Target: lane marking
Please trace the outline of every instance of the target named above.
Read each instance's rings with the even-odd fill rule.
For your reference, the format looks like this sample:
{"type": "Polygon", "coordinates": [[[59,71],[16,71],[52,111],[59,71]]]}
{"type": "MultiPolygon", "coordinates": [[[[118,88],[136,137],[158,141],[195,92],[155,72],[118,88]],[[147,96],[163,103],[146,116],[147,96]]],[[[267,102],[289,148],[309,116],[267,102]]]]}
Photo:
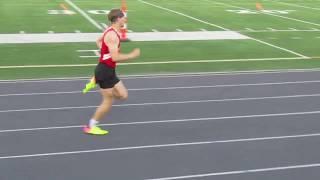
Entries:
{"type": "MultiPolygon", "coordinates": [[[[239,119],[256,118],[273,117],[292,116],[307,115],[320,114],[320,111],[308,111],[304,112],[283,113],[265,114],[248,115],[234,116],[230,116],[214,117],[200,118],[180,119],[161,120],[147,121],[128,122],[118,123],[114,123],[98,124],[101,126],[112,126],[133,125],[141,125],[148,124],[169,123],[173,123],[201,121],[211,121],[218,120],[239,119]]],[[[82,125],[74,125],[72,126],[65,126],[45,127],[33,128],[13,129],[0,130],[0,133],[21,132],[28,131],[53,130],[60,129],[80,128],[84,126],[82,125]]]]}
{"type": "MultiPolygon", "coordinates": [[[[265,70],[260,70],[238,71],[231,71],[209,72],[198,72],[186,73],[156,74],[148,74],[134,75],[130,75],[120,76],[121,78],[126,79],[152,79],[175,78],[198,77],[221,76],[228,76],[251,75],[258,75],[273,74],[296,73],[305,73],[316,72],[316,73],[320,72],[320,68],[311,68],[307,69],[281,69],[273,70],[275,69],[265,70]]],[[[27,83],[37,83],[58,82],[81,81],[87,81],[89,77],[61,77],[59,78],[42,78],[26,79],[4,80],[0,80],[0,84],[6,84],[27,83]]],[[[316,59],[320,59],[320,57],[311,57],[316,59]]]]}
{"type": "MultiPolygon", "coordinates": [[[[261,97],[241,98],[220,99],[213,99],[199,100],[179,101],[173,101],[159,102],[141,103],[123,104],[119,104],[111,105],[114,107],[120,107],[141,106],[146,106],[163,105],[182,104],[203,103],[213,103],[220,102],[241,101],[253,101],[260,100],[281,99],[297,98],[314,97],[320,97],[320,94],[303,94],[301,95],[297,95],[277,96],[269,96],[261,97]]],[[[20,109],[0,110],[0,114],[1,113],[24,112],[35,111],[63,110],[80,109],[82,109],[95,108],[99,106],[64,106],[66,107],[45,108],[22,109],[20,109]]]]}
{"type": "MultiPolygon", "coordinates": [[[[293,81],[281,82],[261,83],[257,83],[237,84],[225,84],[217,85],[197,86],[184,86],[168,87],[148,88],[137,88],[135,89],[131,88],[127,89],[131,92],[132,91],[144,91],[163,90],[171,90],[190,89],[210,88],[216,88],[235,87],[239,87],[258,86],[265,86],[284,85],[301,84],[305,84],[320,83],[320,80],[314,80],[312,81],[293,81]]],[[[82,95],[82,91],[67,91],[65,92],[53,92],[33,93],[27,93],[7,94],[0,94],[0,97],[21,96],[25,96],[44,95],[51,95],[70,94],[77,94],[82,95]]],[[[94,90],[87,93],[94,93],[98,92],[98,90],[94,90]]]]}
{"type": "MultiPolygon", "coordinates": [[[[176,61],[172,60],[166,61],[160,61],[140,62],[121,63],[117,64],[120,66],[135,65],[144,65],[165,64],[179,64],[200,63],[211,63],[232,62],[237,62],[258,61],[273,61],[288,60],[307,59],[311,59],[308,57],[290,57],[286,58],[262,58],[242,59],[226,59],[206,60],[186,60],[176,61]]],[[[84,67],[95,66],[98,64],[94,63],[96,64],[78,64],[50,65],[31,65],[11,66],[0,66],[0,69],[4,69],[31,68],[51,68],[72,67],[84,67]]],[[[88,57],[96,58],[96,56],[90,56],[88,57]]]]}
{"type": "Polygon", "coordinates": [[[231,171],[217,172],[213,173],[197,174],[181,176],[169,177],[160,178],[148,179],[144,179],[147,180],[172,180],[187,179],[191,179],[204,177],[219,176],[231,175],[242,174],[254,173],[263,172],[277,171],[284,170],[289,170],[296,169],[309,168],[320,167],[320,163],[316,164],[304,164],[300,165],[284,166],[272,167],[268,168],[254,169],[241,170],[231,171]]]}
{"type": "Polygon", "coordinates": [[[265,141],[280,140],[295,139],[306,138],[315,137],[319,137],[320,133],[315,133],[313,134],[300,134],[296,135],[280,136],[271,136],[267,137],[251,138],[240,139],[220,140],[213,141],[193,142],[182,143],[164,144],[149,145],[141,146],[136,146],[122,147],[116,148],[94,149],[90,150],[72,151],[58,152],[48,153],[30,154],[18,155],[4,156],[0,156],[0,160],[5,159],[29,158],[36,157],[47,157],[51,156],[68,155],[82,154],[89,153],[105,152],[116,151],[124,151],[133,150],[148,149],[161,148],[165,148],[192,146],[208,145],[226,143],[237,143],[246,142],[265,141]]]}

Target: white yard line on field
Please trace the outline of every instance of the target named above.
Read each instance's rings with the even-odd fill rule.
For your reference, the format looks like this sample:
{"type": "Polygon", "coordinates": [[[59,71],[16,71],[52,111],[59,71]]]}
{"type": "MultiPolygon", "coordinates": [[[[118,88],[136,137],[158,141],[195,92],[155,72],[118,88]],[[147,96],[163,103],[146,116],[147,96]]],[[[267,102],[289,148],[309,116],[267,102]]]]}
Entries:
{"type": "MultiPolygon", "coordinates": [[[[147,4],[154,7],[167,11],[183,16],[208,25],[215,27],[217,27],[226,31],[231,31],[231,30],[221,26],[205,21],[191,16],[180,12],[169,9],[164,7],[147,2],[143,0],[137,0],[140,1],[142,3],[147,4]]],[[[266,45],[279,49],[304,58],[308,58],[308,57],[299,53],[274,45],[264,41],[257,39],[251,37],[251,39],[266,45]]]]}
{"type": "MultiPolygon", "coordinates": [[[[285,19],[289,19],[290,20],[299,22],[307,24],[315,25],[316,26],[320,26],[320,24],[319,24],[312,22],[302,20],[288,17],[279,15],[266,12],[260,11],[258,11],[258,13],[278,17],[285,19]]],[[[252,10],[250,9],[238,6],[231,5],[229,4],[216,1],[209,0],[205,0],[205,1],[214,3],[224,5],[226,6],[235,8],[245,10],[252,10]]]]}
{"type": "Polygon", "coordinates": [[[79,13],[84,17],[97,28],[100,30],[103,30],[103,28],[93,19],[85,12],[76,5],[70,0],[65,0],[66,4],[67,3],[71,6],[79,13]]]}
{"type": "Polygon", "coordinates": [[[317,8],[305,6],[291,3],[278,1],[276,0],[266,0],[269,1],[274,2],[290,6],[303,8],[308,9],[316,10],[320,10],[320,8],[317,8]]]}

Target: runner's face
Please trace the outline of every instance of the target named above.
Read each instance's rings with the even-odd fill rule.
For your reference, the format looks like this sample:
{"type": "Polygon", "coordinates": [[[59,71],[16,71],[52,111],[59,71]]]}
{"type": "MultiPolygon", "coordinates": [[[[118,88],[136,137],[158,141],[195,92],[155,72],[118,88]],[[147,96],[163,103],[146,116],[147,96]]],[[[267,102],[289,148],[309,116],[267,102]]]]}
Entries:
{"type": "Polygon", "coordinates": [[[127,24],[127,19],[124,15],[123,17],[119,18],[119,22],[121,27],[123,27],[126,22],[127,24]]]}

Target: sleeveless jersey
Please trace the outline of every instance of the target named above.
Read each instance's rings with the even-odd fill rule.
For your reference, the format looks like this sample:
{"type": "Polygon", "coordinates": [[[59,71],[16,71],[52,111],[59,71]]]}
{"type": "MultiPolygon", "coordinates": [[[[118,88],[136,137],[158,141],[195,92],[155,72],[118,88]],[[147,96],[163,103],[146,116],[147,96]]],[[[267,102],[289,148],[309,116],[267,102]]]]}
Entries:
{"type": "Polygon", "coordinates": [[[102,45],[100,51],[100,55],[99,62],[108,66],[108,67],[115,68],[116,66],[116,62],[114,61],[113,60],[110,53],[109,48],[104,41],[104,39],[107,33],[111,31],[114,31],[116,34],[119,40],[119,42],[118,47],[120,52],[120,37],[116,31],[111,27],[106,30],[105,31],[103,35],[102,45]]]}

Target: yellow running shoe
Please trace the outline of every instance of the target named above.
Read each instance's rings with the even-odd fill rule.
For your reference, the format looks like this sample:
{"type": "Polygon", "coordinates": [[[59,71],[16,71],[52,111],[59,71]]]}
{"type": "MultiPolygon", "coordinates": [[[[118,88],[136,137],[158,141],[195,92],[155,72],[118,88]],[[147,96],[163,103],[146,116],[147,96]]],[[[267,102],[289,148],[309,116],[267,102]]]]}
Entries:
{"type": "Polygon", "coordinates": [[[83,130],[86,134],[97,135],[105,135],[109,133],[107,130],[104,130],[97,126],[94,126],[90,128],[89,126],[85,126],[83,129],[83,130]]]}
{"type": "Polygon", "coordinates": [[[87,83],[85,87],[82,92],[84,93],[82,94],[85,94],[92,89],[94,89],[96,87],[96,83],[91,81],[88,83],[87,83]]]}

